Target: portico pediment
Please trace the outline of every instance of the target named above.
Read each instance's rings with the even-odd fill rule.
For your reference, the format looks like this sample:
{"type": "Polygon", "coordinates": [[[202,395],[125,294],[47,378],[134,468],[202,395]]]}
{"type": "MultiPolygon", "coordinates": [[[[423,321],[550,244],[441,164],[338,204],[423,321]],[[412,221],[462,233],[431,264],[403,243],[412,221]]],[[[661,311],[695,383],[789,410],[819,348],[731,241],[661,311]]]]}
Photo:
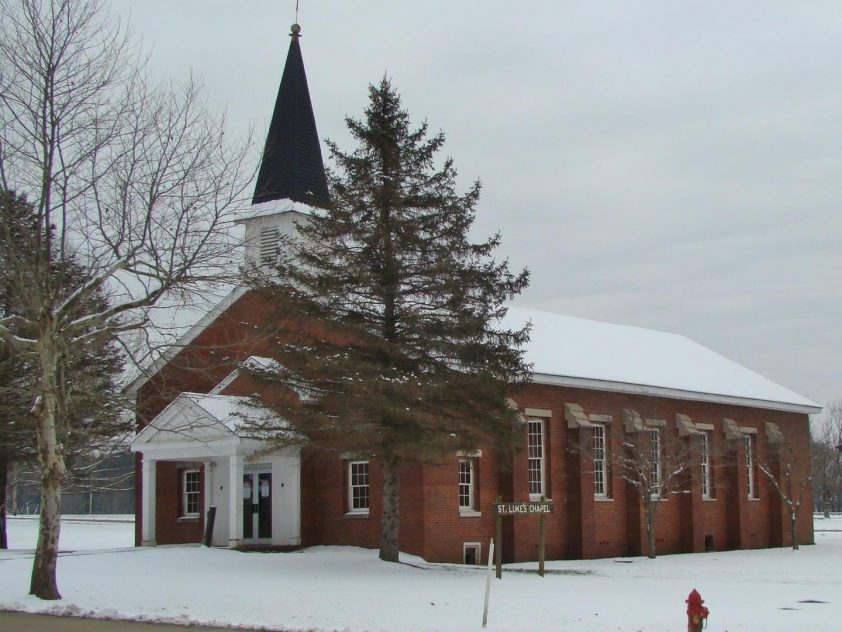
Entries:
{"type": "Polygon", "coordinates": [[[139,450],[141,445],[149,447],[164,444],[219,441],[226,439],[236,439],[237,435],[211,411],[200,405],[196,398],[187,393],[182,393],[138,434],[132,442],[132,447],[139,450]]]}
{"type": "Polygon", "coordinates": [[[179,446],[235,446],[244,443],[253,443],[252,438],[244,435],[241,429],[247,421],[277,421],[271,411],[254,405],[249,398],[226,395],[212,395],[186,392],[181,394],[142,430],[133,440],[131,446],[132,450],[141,452],[158,449],[164,449],[179,446]]]}

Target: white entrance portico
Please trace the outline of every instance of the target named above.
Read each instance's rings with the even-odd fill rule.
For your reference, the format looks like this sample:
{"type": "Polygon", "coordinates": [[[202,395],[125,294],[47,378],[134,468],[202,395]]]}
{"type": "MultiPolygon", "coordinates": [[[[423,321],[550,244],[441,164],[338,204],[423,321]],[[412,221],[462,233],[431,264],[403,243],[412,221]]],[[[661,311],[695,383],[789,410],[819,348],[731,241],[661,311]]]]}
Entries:
{"type": "Polygon", "coordinates": [[[201,520],[211,505],[217,508],[211,544],[234,548],[244,545],[296,546],[300,544],[300,450],[296,447],[287,447],[265,455],[266,443],[243,435],[238,429],[244,418],[270,419],[273,413],[252,405],[247,398],[228,395],[182,393],[133,439],[131,449],[142,454],[142,495],[141,544],[154,546],[158,538],[155,530],[167,528],[159,519],[160,503],[178,502],[178,520],[201,520]],[[160,462],[178,463],[181,473],[178,482],[179,489],[158,494],[158,466],[160,462]]]}

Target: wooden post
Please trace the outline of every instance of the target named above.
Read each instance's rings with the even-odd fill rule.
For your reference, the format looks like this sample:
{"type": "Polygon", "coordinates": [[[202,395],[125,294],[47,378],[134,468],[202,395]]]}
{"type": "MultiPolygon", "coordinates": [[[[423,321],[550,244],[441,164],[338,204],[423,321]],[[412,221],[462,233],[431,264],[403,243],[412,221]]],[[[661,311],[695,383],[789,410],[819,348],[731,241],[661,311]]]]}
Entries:
{"type": "Polygon", "coordinates": [[[212,505],[207,509],[205,529],[203,540],[203,545],[209,548],[212,544],[212,538],[216,514],[217,510],[216,506],[212,505]]]}
{"type": "Polygon", "coordinates": [[[490,542],[487,567],[486,583],[484,607],[483,616],[482,627],[486,629],[487,623],[489,602],[491,578],[492,566],[495,548],[495,541],[493,538],[490,542]]]}
{"type": "MultiPolygon", "coordinates": [[[[540,535],[538,547],[539,566],[538,571],[539,576],[544,577],[545,547],[545,514],[541,513],[539,518],[540,530],[540,535]]],[[[541,502],[545,502],[545,499],[542,495],[541,502]]]]}
{"type": "MultiPolygon", "coordinates": [[[[502,578],[502,515],[498,512],[495,511],[496,515],[496,524],[495,541],[497,545],[495,552],[496,576],[497,580],[502,578]]],[[[500,496],[496,496],[496,503],[499,504],[503,501],[500,496]]]]}

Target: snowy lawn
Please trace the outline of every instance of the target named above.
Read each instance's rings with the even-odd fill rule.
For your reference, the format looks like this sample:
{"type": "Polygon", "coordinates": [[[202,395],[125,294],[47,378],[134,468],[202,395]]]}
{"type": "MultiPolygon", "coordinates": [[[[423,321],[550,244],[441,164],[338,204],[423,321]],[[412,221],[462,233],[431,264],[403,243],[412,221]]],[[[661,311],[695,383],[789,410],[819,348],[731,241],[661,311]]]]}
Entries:
{"type": "MultiPolygon", "coordinates": [[[[192,622],[287,630],[348,630],[372,632],[382,630],[481,630],[485,569],[427,564],[411,556],[402,556],[403,565],[381,563],[375,551],[338,547],[317,547],[293,554],[245,553],[189,546],[130,549],[133,525],[114,523],[64,523],[61,549],[69,551],[59,560],[59,585],[65,599],[58,602],[43,602],[26,595],[32,554],[23,551],[35,545],[35,521],[11,520],[10,545],[17,549],[0,555],[0,609],[177,622],[192,622]]],[[[711,610],[708,631],[761,629],[765,631],[822,630],[839,629],[838,609],[842,601],[842,519],[816,520],[816,546],[804,546],[799,553],[784,549],[664,556],[652,561],[643,558],[549,562],[547,577],[506,567],[502,581],[492,581],[488,630],[671,631],[687,629],[684,600],[691,589],[698,588],[711,610]]]]}

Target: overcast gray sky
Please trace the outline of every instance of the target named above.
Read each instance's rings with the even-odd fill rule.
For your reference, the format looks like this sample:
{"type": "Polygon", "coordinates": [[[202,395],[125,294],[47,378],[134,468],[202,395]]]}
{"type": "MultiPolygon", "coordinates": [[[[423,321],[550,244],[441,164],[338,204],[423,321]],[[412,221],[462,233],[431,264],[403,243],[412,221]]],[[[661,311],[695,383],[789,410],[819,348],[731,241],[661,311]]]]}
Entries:
{"type": "MultiPolygon", "coordinates": [[[[464,185],[478,177],[485,183],[475,235],[503,232],[501,255],[532,271],[532,284],[516,303],[560,313],[681,333],[822,404],[842,396],[842,6],[837,2],[682,1],[604,2],[461,0],[412,2],[347,0],[300,0],[301,43],[320,136],[350,147],[342,118],[362,114],[369,84],[388,74],[412,115],[447,133],[446,153],[454,157],[464,185]]],[[[161,77],[184,78],[191,70],[205,82],[210,103],[227,108],[233,129],[243,131],[253,124],[261,136],[268,126],[295,16],[295,0],[114,0],[115,11],[127,15],[151,54],[152,71],[161,77]]]]}

